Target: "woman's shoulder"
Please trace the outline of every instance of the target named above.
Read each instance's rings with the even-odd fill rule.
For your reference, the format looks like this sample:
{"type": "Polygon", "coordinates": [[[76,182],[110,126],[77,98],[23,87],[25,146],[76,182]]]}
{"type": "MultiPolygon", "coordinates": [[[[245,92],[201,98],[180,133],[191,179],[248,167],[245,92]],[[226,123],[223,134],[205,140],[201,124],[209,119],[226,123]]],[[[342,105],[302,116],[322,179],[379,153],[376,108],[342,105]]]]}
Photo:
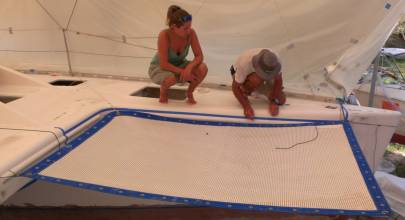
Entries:
{"type": "Polygon", "coordinates": [[[191,28],[190,27],[190,32],[192,35],[196,35],[196,33],[195,29],[191,28]]]}
{"type": "Polygon", "coordinates": [[[190,35],[189,33],[190,38],[197,38],[197,34],[195,30],[191,28],[190,31],[190,35]]]}
{"type": "Polygon", "coordinates": [[[170,41],[169,36],[168,30],[167,29],[163,29],[165,30],[160,31],[158,38],[158,41],[161,42],[168,42],[170,41]]]}
{"type": "Polygon", "coordinates": [[[159,37],[162,36],[167,36],[168,34],[168,29],[163,29],[165,30],[161,30],[159,33],[159,37]]]}

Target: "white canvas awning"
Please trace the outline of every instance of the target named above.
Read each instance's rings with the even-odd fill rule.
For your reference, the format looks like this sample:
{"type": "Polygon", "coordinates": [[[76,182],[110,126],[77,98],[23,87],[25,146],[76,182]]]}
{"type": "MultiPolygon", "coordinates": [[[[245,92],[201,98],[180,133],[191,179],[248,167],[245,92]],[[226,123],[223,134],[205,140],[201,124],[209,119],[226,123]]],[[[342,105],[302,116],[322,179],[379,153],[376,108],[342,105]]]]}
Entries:
{"type": "Polygon", "coordinates": [[[198,34],[209,70],[206,82],[230,84],[229,67],[241,52],[248,48],[267,47],[276,51],[281,57],[286,85],[293,91],[315,95],[340,96],[344,93],[336,83],[350,91],[382,46],[404,10],[404,1],[396,0],[383,1],[379,0],[306,0],[302,1],[288,0],[274,0],[268,1],[254,0],[247,2],[243,0],[186,0],[169,1],[165,0],[99,0],[95,1],[65,0],[27,0],[21,1],[1,0],[0,40],[0,64],[21,69],[35,69],[53,71],[68,71],[97,74],[143,77],[147,78],[147,71],[151,58],[156,52],[157,35],[165,26],[166,11],[169,5],[177,4],[189,11],[193,16],[193,26],[198,34]]]}

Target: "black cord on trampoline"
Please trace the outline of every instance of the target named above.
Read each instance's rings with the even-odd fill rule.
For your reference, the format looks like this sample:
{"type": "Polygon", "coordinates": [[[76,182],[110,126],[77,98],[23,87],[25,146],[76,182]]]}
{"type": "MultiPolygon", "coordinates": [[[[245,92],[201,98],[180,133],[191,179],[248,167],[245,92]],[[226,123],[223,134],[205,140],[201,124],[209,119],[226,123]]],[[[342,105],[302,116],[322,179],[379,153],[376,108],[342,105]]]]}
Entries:
{"type": "Polygon", "coordinates": [[[299,145],[307,143],[314,141],[318,138],[319,133],[316,125],[315,127],[314,125],[316,133],[315,137],[310,140],[305,141],[296,143],[294,144],[289,147],[284,148],[282,147],[277,147],[274,149],[281,149],[283,150],[287,149],[291,149],[299,145]]]}

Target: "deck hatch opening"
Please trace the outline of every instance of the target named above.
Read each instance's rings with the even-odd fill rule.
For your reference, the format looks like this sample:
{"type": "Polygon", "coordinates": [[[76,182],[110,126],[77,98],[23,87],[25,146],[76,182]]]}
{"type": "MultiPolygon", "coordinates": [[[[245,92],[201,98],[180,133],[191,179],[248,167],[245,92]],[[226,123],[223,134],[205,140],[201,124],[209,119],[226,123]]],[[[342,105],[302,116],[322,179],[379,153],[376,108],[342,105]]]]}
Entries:
{"type": "Polygon", "coordinates": [[[77,80],[57,80],[50,82],[51,85],[58,86],[75,86],[83,83],[85,81],[77,80]]]}
{"type": "Polygon", "coordinates": [[[0,102],[4,103],[8,103],[16,100],[21,98],[23,97],[11,96],[0,96],[0,102]]]}
{"type": "MultiPolygon", "coordinates": [[[[145,87],[131,94],[131,96],[136,96],[152,98],[159,98],[160,94],[160,88],[158,87],[145,87]]],[[[169,99],[178,100],[185,100],[186,98],[186,90],[180,89],[170,88],[168,92],[168,97],[169,99]]]]}

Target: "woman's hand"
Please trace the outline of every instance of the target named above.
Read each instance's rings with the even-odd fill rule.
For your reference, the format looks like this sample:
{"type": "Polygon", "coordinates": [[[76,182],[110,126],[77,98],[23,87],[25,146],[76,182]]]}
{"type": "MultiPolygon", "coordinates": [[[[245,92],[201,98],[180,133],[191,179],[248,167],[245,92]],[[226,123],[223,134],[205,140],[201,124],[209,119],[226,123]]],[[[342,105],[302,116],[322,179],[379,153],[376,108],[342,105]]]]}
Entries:
{"type": "Polygon", "coordinates": [[[180,74],[180,80],[185,82],[188,81],[193,81],[197,80],[197,78],[192,72],[193,67],[190,64],[184,69],[183,70],[180,74]]]}
{"type": "Polygon", "coordinates": [[[186,70],[188,69],[183,69],[180,74],[180,79],[182,82],[191,81],[191,72],[189,71],[186,70]]]}

